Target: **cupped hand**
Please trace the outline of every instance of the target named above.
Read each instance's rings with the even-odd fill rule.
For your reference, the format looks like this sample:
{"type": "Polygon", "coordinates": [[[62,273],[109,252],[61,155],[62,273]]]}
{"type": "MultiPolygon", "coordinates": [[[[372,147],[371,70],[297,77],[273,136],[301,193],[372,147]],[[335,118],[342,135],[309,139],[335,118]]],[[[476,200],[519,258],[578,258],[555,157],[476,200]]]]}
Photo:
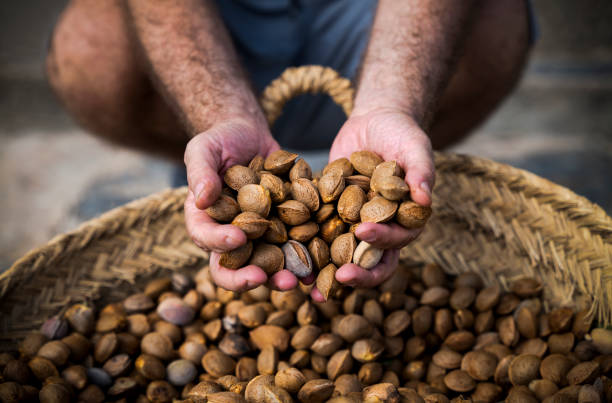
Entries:
{"type": "Polygon", "coordinates": [[[218,285],[228,290],[243,291],[256,287],[267,282],[272,288],[287,290],[297,286],[297,279],[290,271],[282,270],[268,279],[266,274],[260,267],[251,265],[235,270],[219,266],[219,254],[236,248],[246,243],[247,239],[243,231],[231,224],[220,224],[210,218],[204,210],[216,201],[222,190],[222,174],[231,166],[236,164],[247,165],[252,158],[257,155],[265,156],[280,148],[266,127],[241,121],[227,121],[195,136],[187,145],[184,158],[186,166],[189,191],[185,203],[185,212],[186,228],[194,243],[204,250],[211,251],[210,268],[213,281],[218,285]]]}
{"type": "MultiPolygon", "coordinates": [[[[434,184],[434,168],[432,148],[428,136],[410,116],[402,112],[391,110],[377,110],[362,114],[351,116],[340,130],[330,150],[330,162],[343,157],[349,158],[353,152],[366,150],[374,152],[387,161],[394,160],[405,170],[405,180],[409,184],[411,197],[418,205],[431,206],[431,190],[434,184]]],[[[386,250],[380,263],[369,271],[352,264],[345,264],[336,271],[336,279],[341,283],[357,287],[374,287],[390,277],[397,265],[399,254],[399,249],[413,240],[421,233],[422,229],[408,230],[395,223],[387,224],[361,223],[355,232],[357,238],[386,250]]],[[[316,287],[311,294],[313,299],[319,301],[323,299],[316,287]]]]}

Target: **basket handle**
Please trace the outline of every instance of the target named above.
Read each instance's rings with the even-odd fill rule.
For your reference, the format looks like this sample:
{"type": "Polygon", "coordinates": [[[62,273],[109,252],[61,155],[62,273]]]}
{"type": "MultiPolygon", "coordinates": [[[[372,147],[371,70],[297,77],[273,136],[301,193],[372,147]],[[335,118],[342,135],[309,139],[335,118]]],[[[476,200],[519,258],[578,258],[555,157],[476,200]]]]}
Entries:
{"type": "Polygon", "coordinates": [[[336,71],[330,68],[316,65],[307,65],[305,66],[287,68],[280,77],[274,80],[264,89],[260,101],[270,127],[280,115],[286,102],[295,97],[307,93],[326,93],[342,108],[348,117],[353,107],[353,102],[354,90],[349,79],[340,76],[336,71]]]}

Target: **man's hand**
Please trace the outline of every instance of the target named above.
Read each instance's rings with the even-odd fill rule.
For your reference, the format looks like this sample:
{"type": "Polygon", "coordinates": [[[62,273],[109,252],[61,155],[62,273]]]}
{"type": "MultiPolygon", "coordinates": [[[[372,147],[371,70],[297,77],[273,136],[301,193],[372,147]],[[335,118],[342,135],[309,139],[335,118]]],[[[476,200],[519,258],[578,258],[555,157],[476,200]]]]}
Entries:
{"type": "MultiPolygon", "coordinates": [[[[188,144],[185,154],[189,191],[185,204],[185,216],[187,230],[194,242],[202,249],[212,251],[210,262],[211,274],[216,284],[229,290],[240,291],[250,289],[264,283],[269,279],[261,268],[251,265],[235,270],[228,269],[219,265],[219,254],[237,248],[247,242],[246,235],[238,228],[229,224],[222,225],[211,219],[204,210],[215,202],[220,195],[223,181],[221,176],[226,169],[235,164],[248,165],[249,161],[256,155],[266,156],[279,147],[264,124],[258,126],[242,121],[230,121],[213,127],[207,131],[197,135],[188,144]]],[[[268,285],[283,290],[294,288],[297,284],[297,278],[286,269],[273,275],[268,285]]]]}
{"type": "MultiPolygon", "coordinates": [[[[409,184],[412,199],[419,204],[427,206],[431,204],[431,190],[434,184],[434,168],[431,145],[428,137],[410,116],[398,111],[390,110],[376,110],[365,114],[351,116],[341,129],[332,146],[329,160],[332,161],[342,157],[349,158],[352,152],[366,150],[374,152],[386,160],[396,160],[405,172],[405,181],[409,184]]],[[[398,263],[399,249],[413,240],[421,233],[422,229],[408,230],[395,223],[389,224],[361,223],[355,232],[357,238],[386,250],[380,264],[369,270],[365,270],[354,264],[345,264],[336,271],[336,279],[344,284],[356,287],[374,287],[390,277],[398,263]]],[[[318,290],[313,289],[312,298],[319,301],[324,300],[318,290]]]]}

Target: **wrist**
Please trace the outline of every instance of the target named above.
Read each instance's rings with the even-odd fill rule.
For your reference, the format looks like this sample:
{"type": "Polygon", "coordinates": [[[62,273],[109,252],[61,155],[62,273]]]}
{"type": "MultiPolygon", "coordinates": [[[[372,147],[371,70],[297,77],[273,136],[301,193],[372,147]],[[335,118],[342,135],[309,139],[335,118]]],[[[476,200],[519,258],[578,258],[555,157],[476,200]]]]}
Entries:
{"type": "Polygon", "coordinates": [[[425,125],[425,115],[422,105],[406,96],[409,92],[400,90],[394,89],[385,90],[363,89],[358,90],[355,100],[353,110],[350,116],[360,116],[368,114],[387,113],[399,113],[407,116],[413,120],[418,125],[422,127],[425,125]]]}
{"type": "Polygon", "coordinates": [[[242,89],[235,86],[224,91],[224,94],[212,94],[214,101],[209,98],[201,101],[200,105],[192,109],[191,113],[186,112],[188,131],[192,137],[200,133],[205,132],[218,126],[235,125],[266,133],[269,131],[266,119],[260,106],[255,96],[250,89],[246,88],[242,89]]]}

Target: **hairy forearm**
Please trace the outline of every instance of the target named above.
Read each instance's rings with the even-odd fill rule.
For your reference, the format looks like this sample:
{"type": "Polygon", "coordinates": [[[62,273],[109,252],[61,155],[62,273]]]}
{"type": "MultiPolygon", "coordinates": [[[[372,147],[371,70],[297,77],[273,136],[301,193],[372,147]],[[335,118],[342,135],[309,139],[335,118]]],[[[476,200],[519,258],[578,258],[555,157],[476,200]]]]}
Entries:
{"type": "Polygon", "coordinates": [[[362,113],[377,109],[393,109],[403,111],[411,115],[425,129],[430,122],[437,101],[447,82],[470,21],[470,16],[475,0],[380,0],[358,83],[358,90],[355,102],[355,113],[362,113]]]}
{"type": "Polygon", "coordinates": [[[182,0],[172,1],[128,0],[128,17],[149,65],[152,78],[166,99],[181,118],[189,134],[193,136],[208,129],[216,123],[233,118],[249,118],[265,125],[262,113],[239,62],[229,36],[211,0],[182,0]]]}

